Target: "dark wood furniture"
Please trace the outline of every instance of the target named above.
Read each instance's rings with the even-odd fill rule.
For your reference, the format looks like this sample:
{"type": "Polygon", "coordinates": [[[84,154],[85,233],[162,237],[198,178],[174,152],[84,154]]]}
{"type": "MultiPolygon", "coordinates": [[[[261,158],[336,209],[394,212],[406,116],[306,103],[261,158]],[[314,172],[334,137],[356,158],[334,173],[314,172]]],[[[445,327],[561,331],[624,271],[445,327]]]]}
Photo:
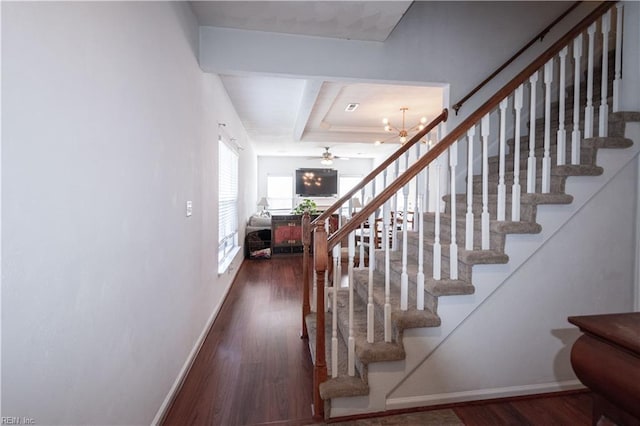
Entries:
{"type": "MultiPolygon", "coordinates": [[[[303,253],[302,232],[302,215],[273,215],[271,223],[272,254],[297,253],[303,253]]],[[[333,232],[337,228],[338,220],[338,214],[333,214],[330,219],[330,227],[333,232]]],[[[312,221],[319,215],[311,215],[312,221]]]]}
{"type": "Polygon", "coordinates": [[[593,390],[594,398],[592,424],[596,425],[603,416],[619,425],[640,425],[640,313],[613,314],[569,317],[567,321],[579,327],[584,334],[574,343],[571,353],[571,363],[576,374],[583,384],[593,390]]]}

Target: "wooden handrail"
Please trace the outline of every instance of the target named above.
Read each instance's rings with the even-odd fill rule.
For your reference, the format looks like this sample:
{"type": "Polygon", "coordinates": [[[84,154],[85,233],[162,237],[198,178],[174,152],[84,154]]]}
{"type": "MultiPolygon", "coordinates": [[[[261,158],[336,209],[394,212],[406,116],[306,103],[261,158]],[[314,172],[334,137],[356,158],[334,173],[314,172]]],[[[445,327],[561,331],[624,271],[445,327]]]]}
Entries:
{"type": "Polygon", "coordinates": [[[547,33],[558,23],[579,5],[583,1],[576,1],[563,13],[559,16],[550,24],[532,39],[502,65],[474,88],[465,96],[452,107],[456,115],[463,104],[483,87],[516,59],[537,41],[542,41],[547,33]]]}
{"type": "Polygon", "coordinates": [[[382,163],[372,171],[347,193],[316,218],[311,224],[313,228],[317,222],[326,220],[346,202],[351,199],[354,195],[368,184],[390,165],[417,143],[423,137],[432,130],[439,124],[446,121],[448,117],[448,110],[445,108],[442,113],[432,120],[425,128],[420,131],[408,141],[404,144],[382,163]]]}
{"type": "Polygon", "coordinates": [[[427,153],[419,159],[391,184],[385,188],[382,192],[366,205],[343,226],[329,238],[327,247],[330,251],[335,245],[353,231],[384,203],[447,149],[460,138],[485,115],[489,113],[504,99],[558,53],[577,36],[586,29],[618,1],[606,1],[597,6],[594,10],[537,58],[528,66],[499,90],[486,102],[441,140],[427,153]]]}

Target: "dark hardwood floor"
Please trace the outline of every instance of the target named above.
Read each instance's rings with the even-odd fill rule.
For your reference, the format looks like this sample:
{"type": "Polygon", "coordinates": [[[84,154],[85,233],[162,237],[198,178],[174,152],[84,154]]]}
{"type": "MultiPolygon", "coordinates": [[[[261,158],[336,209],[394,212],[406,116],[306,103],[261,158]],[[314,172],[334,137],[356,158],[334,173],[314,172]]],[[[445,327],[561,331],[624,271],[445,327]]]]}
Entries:
{"type": "MultiPolygon", "coordinates": [[[[301,318],[301,255],[278,255],[269,260],[245,260],[221,309],[191,369],[165,417],[164,425],[301,425],[314,423],[311,412],[312,380],[312,366],[306,342],[299,337],[301,318]]],[[[477,404],[458,405],[450,407],[465,425],[591,425],[591,396],[585,392],[575,394],[477,404]]],[[[356,424],[375,424],[364,420],[356,424]]],[[[383,424],[397,424],[389,419],[383,424]]]]}

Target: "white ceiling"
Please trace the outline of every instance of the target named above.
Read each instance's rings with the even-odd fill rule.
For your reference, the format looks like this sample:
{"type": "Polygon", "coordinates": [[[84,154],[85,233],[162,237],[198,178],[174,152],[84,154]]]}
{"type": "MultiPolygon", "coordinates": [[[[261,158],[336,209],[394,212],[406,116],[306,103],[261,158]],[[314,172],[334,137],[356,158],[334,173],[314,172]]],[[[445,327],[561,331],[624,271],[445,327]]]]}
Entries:
{"type": "MultiPolygon", "coordinates": [[[[330,147],[333,154],[342,157],[371,158],[397,148],[397,138],[383,130],[382,118],[387,117],[393,126],[402,127],[402,107],[407,107],[406,128],[412,127],[424,115],[430,120],[441,113],[443,89],[438,87],[388,85],[366,82],[313,80],[244,74],[240,75],[222,75],[221,79],[258,155],[265,156],[316,156],[320,158],[325,146],[330,147]],[[355,112],[345,112],[348,103],[360,103],[355,112]],[[378,146],[374,144],[376,140],[386,140],[385,144],[378,146]]],[[[266,1],[248,2],[198,1],[190,3],[201,25],[206,25],[242,29],[384,42],[412,2],[408,1],[310,1],[280,2],[266,1]]]]}

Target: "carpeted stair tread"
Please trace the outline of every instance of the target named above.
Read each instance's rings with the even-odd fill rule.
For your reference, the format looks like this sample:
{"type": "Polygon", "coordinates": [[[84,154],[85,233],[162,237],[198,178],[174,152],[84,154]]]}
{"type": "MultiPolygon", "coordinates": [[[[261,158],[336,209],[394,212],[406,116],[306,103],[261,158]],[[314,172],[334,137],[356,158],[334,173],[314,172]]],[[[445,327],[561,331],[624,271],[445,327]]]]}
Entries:
{"type": "MultiPolygon", "coordinates": [[[[384,332],[381,319],[376,317],[374,329],[374,343],[370,343],[366,341],[367,321],[367,314],[366,303],[358,297],[354,297],[354,319],[353,317],[354,329],[355,353],[359,361],[365,365],[371,362],[391,361],[404,360],[405,354],[402,344],[395,342],[384,342],[384,332]]],[[[338,301],[338,320],[342,325],[345,331],[344,335],[348,336],[348,296],[348,292],[340,291],[338,301]]]]}
{"type": "Polygon", "coordinates": [[[462,280],[456,280],[446,279],[436,280],[432,278],[425,278],[425,289],[431,293],[438,296],[466,295],[475,293],[475,287],[469,282],[462,280]]]}
{"type": "MultiPolygon", "coordinates": [[[[415,285],[409,287],[408,298],[408,310],[404,311],[400,310],[400,295],[399,278],[392,280],[390,287],[390,302],[392,307],[391,316],[395,336],[408,328],[435,327],[440,325],[440,318],[425,305],[425,310],[416,310],[416,302],[415,285]]],[[[378,271],[374,271],[373,278],[373,294],[374,304],[378,307],[384,307],[385,301],[384,275],[378,271]]],[[[357,286],[362,286],[358,294],[361,295],[368,293],[368,270],[358,271],[358,278],[354,280],[357,286]]],[[[383,319],[383,308],[379,312],[379,317],[383,319]]],[[[363,303],[366,303],[363,297],[363,303]]]]}
{"type": "Polygon", "coordinates": [[[346,375],[348,376],[342,376],[335,378],[330,378],[325,382],[321,383],[319,387],[320,397],[324,400],[328,400],[333,398],[369,395],[369,386],[363,382],[360,377],[353,377],[346,375]]]}
{"type": "MultiPolygon", "coordinates": [[[[347,349],[344,338],[339,335],[338,340],[339,349],[338,352],[339,368],[338,366],[339,373],[338,377],[332,377],[331,346],[331,339],[332,333],[330,321],[325,321],[325,335],[327,339],[327,343],[325,347],[328,380],[320,385],[320,394],[323,399],[366,395],[370,392],[366,379],[361,376],[359,371],[356,367],[354,376],[348,376],[347,371],[347,349]]],[[[309,336],[309,345],[313,362],[315,363],[315,352],[316,330],[317,322],[315,313],[310,313],[305,319],[309,336]]]]}

